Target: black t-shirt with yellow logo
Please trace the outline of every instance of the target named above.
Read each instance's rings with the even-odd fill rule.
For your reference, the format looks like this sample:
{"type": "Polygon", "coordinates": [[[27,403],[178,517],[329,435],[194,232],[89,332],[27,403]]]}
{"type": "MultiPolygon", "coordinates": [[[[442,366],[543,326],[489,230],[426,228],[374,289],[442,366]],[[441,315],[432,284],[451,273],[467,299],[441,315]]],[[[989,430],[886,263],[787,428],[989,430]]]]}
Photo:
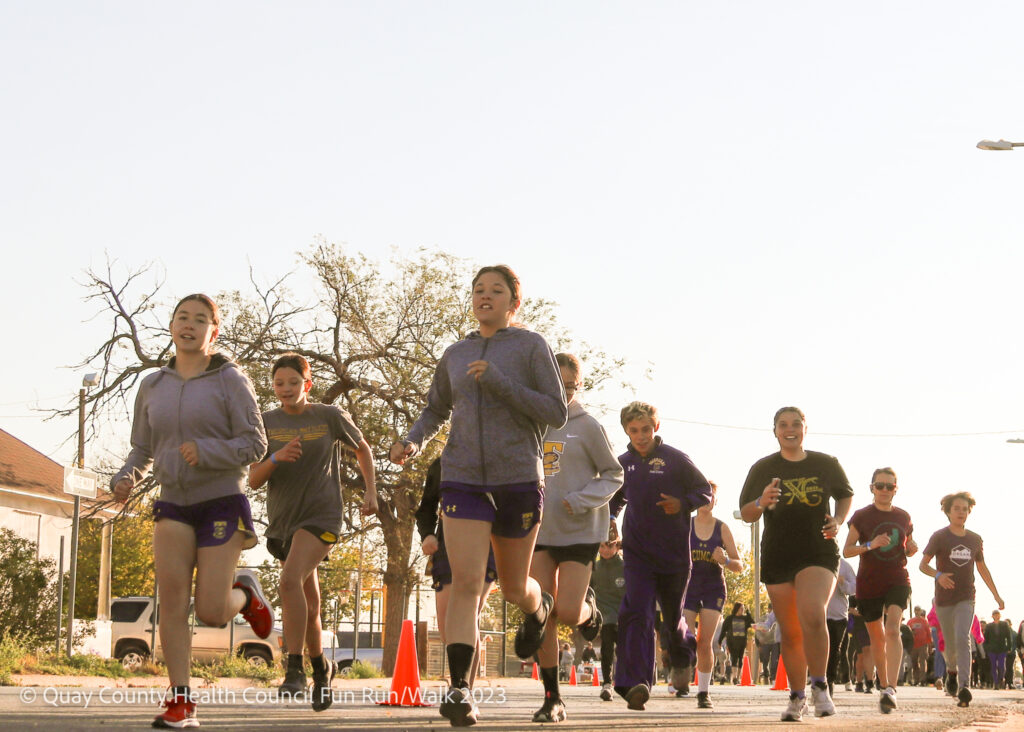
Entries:
{"type": "Polygon", "coordinates": [[[755,500],[763,493],[765,487],[776,477],[780,479],[781,496],[774,509],[765,511],[761,551],[762,581],[769,584],[791,581],[795,572],[807,566],[824,566],[835,572],[838,566],[839,551],[837,539],[824,539],[822,530],[826,515],[833,514],[833,501],[854,495],[843,469],[835,457],[819,452],[807,451],[805,459],[796,462],[787,460],[778,452],[756,462],[750,470],[741,493],[740,507],[755,500]]]}

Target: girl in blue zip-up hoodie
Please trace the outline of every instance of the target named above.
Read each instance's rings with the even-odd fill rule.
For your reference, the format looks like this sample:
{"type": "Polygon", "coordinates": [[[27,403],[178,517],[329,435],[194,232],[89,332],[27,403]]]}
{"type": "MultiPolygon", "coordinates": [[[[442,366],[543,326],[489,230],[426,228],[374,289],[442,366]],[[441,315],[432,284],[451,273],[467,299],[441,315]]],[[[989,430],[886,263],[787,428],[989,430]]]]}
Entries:
{"type": "Polygon", "coordinates": [[[473,311],[481,328],[447,349],[438,364],[425,409],[407,437],[391,446],[390,460],[401,465],[420,450],[450,418],[451,424],[442,457],[441,494],[444,530],[452,573],[451,595],[446,618],[446,635],[451,685],[439,710],[455,727],[475,724],[478,712],[469,692],[468,678],[478,631],[477,606],[483,589],[489,545],[493,546],[499,578],[505,598],[522,608],[525,619],[516,636],[516,653],[523,658],[531,657],[540,646],[552,599],[528,573],[543,506],[543,434],[547,426],[562,427],[568,416],[560,375],[551,349],[540,335],[510,324],[521,303],[519,279],[506,265],[481,268],[473,280],[473,311]]]}
{"type": "Polygon", "coordinates": [[[132,450],[123,468],[110,479],[115,498],[123,503],[152,466],[154,477],[161,485],[161,495],[154,505],[154,562],[160,603],[159,624],[160,637],[172,689],[164,703],[165,711],[154,720],[155,727],[190,727],[199,725],[189,687],[191,634],[188,620],[193,571],[195,575],[195,614],[204,624],[221,627],[241,611],[260,638],[269,636],[274,617],[254,574],[242,571],[232,580],[241,551],[257,544],[249,504],[243,490],[247,466],[264,455],[267,443],[252,384],[235,364],[211,350],[220,325],[217,305],[206,295],[196,294],[183,298],[174,309],[169,327],[176,353],[169,363],[143,380],[136,399],[131,438],[132,450]]]}

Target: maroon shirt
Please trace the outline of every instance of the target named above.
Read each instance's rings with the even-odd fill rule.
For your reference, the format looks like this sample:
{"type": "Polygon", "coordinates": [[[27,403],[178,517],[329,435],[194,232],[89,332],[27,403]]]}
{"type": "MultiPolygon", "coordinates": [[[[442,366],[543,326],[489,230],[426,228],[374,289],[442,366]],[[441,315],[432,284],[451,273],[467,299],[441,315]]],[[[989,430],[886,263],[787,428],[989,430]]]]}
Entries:
{"type": "Polygon", "coordinates": [[[964,536],[957,536],[947,527],[934,533],[930,538],[924,550],[925,554],[935,557],[937,572],[950,573],[955,583],[953,590],[945,589],[936,580],[935,587],[935,605],[940,606],[950,606],[962,601],[973,601],[975,597],[975,587],[974,570],[976,561],[984,561],[982,538],[977,534],[967,529],[964,536]]]}
{"type": "Polygon", "coordinates": [[[913,532],[913,526],[909,514],[904,510],[894,507],[889,511],[882,511],[872,504],[855,512],[847,524],[858,530],[861,544],[869,544],[876,536],[885,535],[890,539],[888,544],[860,555],[860,562],[857,577],[856,596],[858,600],[882,597],[894,586],[910,586],[910,581],[906,566],[906,542],[913,532]]]}

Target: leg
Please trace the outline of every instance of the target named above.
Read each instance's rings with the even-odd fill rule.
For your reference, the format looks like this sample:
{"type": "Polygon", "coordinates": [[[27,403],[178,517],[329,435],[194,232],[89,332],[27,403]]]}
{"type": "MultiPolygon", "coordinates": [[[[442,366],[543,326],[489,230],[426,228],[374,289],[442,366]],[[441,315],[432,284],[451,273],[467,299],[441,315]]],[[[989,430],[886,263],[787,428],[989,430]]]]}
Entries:
{"type": "MultiPolygon", "coordinates": [[[[794,581],[796,609],[803,637],[804,652],[809,676],[825,678],[828,658],[828,639],[825,609],[835,586],[836,578],[833,573],[823,567],[811,566],[798,572],[794,581]]],[[[797,676],[798,681],[803,677],[797,676]]]]}
{"type": "Polygon", "coordinates": [[[171,687],[188,686],[190,681],[191,635],[188,618],[193,575],[196,562],[196,537],[192,527],[184,523],[165,518],[155,522],[153,543],[155,574],[158,583],[159,615],[159,633],[171,687]]]}
{"type": "MultiPolygon", "coordinates": [[[[327,554],[330,547],[304,528],[293,533],[290,549],[281,571],[279,585],[283,627],[288,654],[302,654],[304,640],[308,643],[312,634],[308,632],[311,616],[315,613],[315,625],[319,626],[319,590],[315,577],[317,565],[327,554]],[[310,604],[309,599],[315,600],[315,604],[310,604]]],[[[317,653],[310,645],[310,656],[321,656],[319,627],[317,627],[316,638],[317,653]]]]}
{"type": "MultiPolygon", "coordinates": [[[[936,613],[945,643],[943,655],[947,673],[959,675],[958,656],[960,644],[955,641],[955,606],[936,606],[936,613]]],[[[967,645],[967,657],[970,658],[969,647],[969,639],[967,645]]],[[[969,659],[967,668],[969,676],[969,659]]]]}
{"type": "Polygon", "coordinates": [[[485,582],[486,568],[491,527],[490,523],[473,519],[456,519],[445,515],[443,519],[445,541],[452,572],[452,581],[445,622],[447,644],[466,644],[475,649],[477,637],[477,610],[485,582]]]}
{"type": "MultiPolygon", "coordinates": [[[[478,638],[474,653],[474,661],[470,670],[470,675],[469,679],[470,689],[474,686],[479,666],[481,638],[478,631],[478,638]]],[[[481,618],[486,605],[491,586],[491,582],[485,582],[485,586],[480,598],[477,615],[477,627],[479,628],[481,618]]]]}
{"type": "Polygon", "coordinates": [[[829,651],[827,667],[827,679],[830,686],[834,684],[837,678],[837,673],[842,655],[841,645],[846,633],[847,622],[845,618],[834,620],[827,620],[827,626],[829,637],[829,651]]]}
{"type": "Polygon", "coordinates": [[[618,623],[607,623],[602,626],[601,635],[601,663],[602,679],[604,684],[610,684],[612,681],[612,669],[615,656],[618,627],[618,623]]]}
{"type": "Polygon", "coordinates": [[[195,609],[197,618],[207,625],[219,626],[231,621],[234,617],[245,605],[248,599],[242,589],[232,588],[233,580],[244,539],[242,532],[235,531],[227,541],[220,545],[197,548],[197,564],[195,588],[195,609]]]}
{"type": "Polygon", "coordinates": [[[305,646],[310,658],[316,658],[323,655],[322,624],[320,611],[321,607],[321,595],[317,568],[314,568],[303,584],[303,592],[305,599],[306,612],[305,633],[305,646]]]}
{"type": "MultiPolygon", "coordinates": [[[[491,544],[493,548],[500,584],[506,600],[515,604],[526,614],[536,613],[541,604],[541,589],[539,583],[528,575],[539,525],[538,523],[522,538],[491,536],[491,544]]],[[[455,552],[452,543],[448,541],[450,560],[455,552]]],[[[449,535],[446,527],[446,542],[449,535]]]]}
{"type": "Polygon", "coordinates": [[[903,608],[897,605],[891,605],[885,608],[884,623],[886,650],[886,674],[888,681],[887,686],[896,687],[904,655],[900,631],[903,608]]]}
{"type": "Polygon", "coordinates": [[[676,573],[656,575],[656,586],[657,598],[661,608],[663,641],[669,657],[671,669],[689,670],[695,660],[695,640],[683,617],[683,606],[686,588],[689,577],[689,572],[676,572],[676,573]]]}
{"type": "Polygon", "coordinates": [[[807,661],[804,650],[804,639],[798,614],[795,583],[783,583],[766,586],[776,617],[782,637],[780,650],[791,690],[803,690],[806,685],[807,669],[807,661]]]}
{"type": "Polygon", "coordinates": [[[624,576],[627,590],[620,609],[618,621],[618,650],[615,668],[615,688],[621,693],[638,684],[654,685],[654,625],[655,603],[655,575],[645,563],[631,558],[628,553],[624,558],[624,576]]]}
{"type": "MultiPolygon", "coordinates": [[[[888,672],[891,664],[887,662],[889,655],[895,655],[890,650],[886,627],[883,618],[865,623],[871,640],[872,656],[880,687],[884,688],[894,684],[890,684],[888,672]]],[[[866,668],[866,672],[870,675],[872,669],[866,668]]]]}
{"type": "Polygon", "coordinates": [[[437,623],[441,639],[443,646],[446,642],[446,636],[445,632],[446,620],[446,613],[450,594],[449,590],[450,584],[443,584],[441,589],[435,591],[435,603],[437,623]]]}
{"type": "Polygon", "coordinates": [[[556,625],[560,617],[561,576],[560,567],[547,551],[538,551],[533,554],[530,570],[530,576],[537,581],[542,590],[552,595],[555,599],[554,612],[549,613],[546,625],[544,640],[538,652],[538,660],[541,668],[551,668],[559,665],[558,641],[556,625]]]}
{"type": "Polygon", "coordinates": [[[565,561],[558,566],[557,579],[557,592],[554,605],[558,621],[572,629],[590,619],[590,607],[583,602],[586,591],[589,585],[591,574],[591,567],[574,561],[565,561]]]}
{"type": "Polygon", "coordinates": [[[960,688],[968,687],[970,680],[971,659],[970,646],[970,637],[974,614],[974,603],[969,601],[963,601],[954,606],[954,636],[951,638],[947,636],[947,649],[951,642],[957,646],[957,661],[958,675],[960,688]]]}

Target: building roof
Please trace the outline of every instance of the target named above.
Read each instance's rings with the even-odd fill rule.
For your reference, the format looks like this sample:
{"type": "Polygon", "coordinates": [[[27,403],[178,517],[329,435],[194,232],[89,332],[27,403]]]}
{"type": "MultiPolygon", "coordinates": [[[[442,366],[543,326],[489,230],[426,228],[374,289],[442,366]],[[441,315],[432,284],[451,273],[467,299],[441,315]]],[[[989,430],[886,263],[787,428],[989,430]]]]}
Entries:
{"type": "Polygon", "coordinates": [[[64,491],[64,467],[60,464],[0,428],[0,486],[51,498],[68,499],[64,491]]]}

